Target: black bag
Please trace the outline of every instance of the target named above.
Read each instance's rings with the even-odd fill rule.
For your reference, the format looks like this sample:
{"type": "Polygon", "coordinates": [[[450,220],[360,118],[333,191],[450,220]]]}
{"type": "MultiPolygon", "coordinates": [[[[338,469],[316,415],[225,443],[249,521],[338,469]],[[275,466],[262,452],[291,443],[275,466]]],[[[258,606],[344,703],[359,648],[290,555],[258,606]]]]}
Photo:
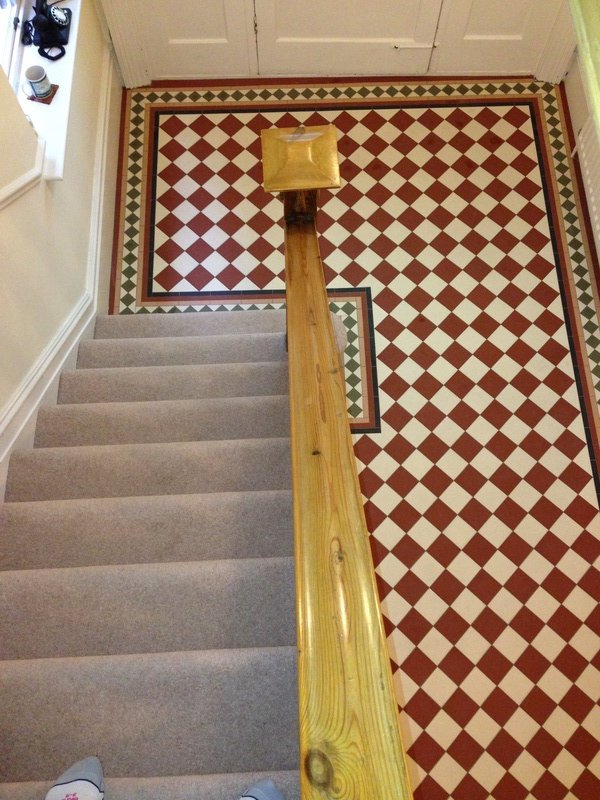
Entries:
{"type": "Polygon", "coordinates": [[[50,3],[45,0],[36,0],[33,10],[35,15],[31,21],[25,23],[23,38],[23,43],[38,46],[38,51],[41,56],[53,61],[57,60],[65,55],[65,46],[69,40],[72,12],[69,8],[56,8],[57,4],[60,0],[50,3]]]}

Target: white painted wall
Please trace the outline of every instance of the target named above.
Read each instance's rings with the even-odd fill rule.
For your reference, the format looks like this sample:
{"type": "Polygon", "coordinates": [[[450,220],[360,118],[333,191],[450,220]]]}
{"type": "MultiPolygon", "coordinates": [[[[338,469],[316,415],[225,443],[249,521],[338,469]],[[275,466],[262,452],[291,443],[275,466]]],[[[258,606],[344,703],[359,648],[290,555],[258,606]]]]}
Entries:
{"type": "Polygon", "coordinates": [[[21,110],[16,97],[3,71],[0,68],[0,105],[2,121],[0,125],[0,133],[2,144],[2,158],[0,158],[0,190],[10,186],[29,170],[35,161],[37,146],[37,136],[21,110]]]}
{"type": "MultiPolygon", "coordinates": [[[[41,400],[52,401],[56,376],[96,312],[99,282],[105,287],[109,278],[99,276],[110,269],[116,176],[120,83],[92,3],[86,1],[81,4],[80,28],[71,101],[64,180],[51,182],[42,181],[0,210],[0,497],[8,453],[15,443],[26,446],[37,406],[41,400]]],[[[12,136],[29,135],[30,129],[18,104],[5,91],[7,82],[2,74],[0,78],[0,117],[3,131],[10,131],[12,136]]],[[[3,145],[2,163],[10,155],[3,145]]]]}

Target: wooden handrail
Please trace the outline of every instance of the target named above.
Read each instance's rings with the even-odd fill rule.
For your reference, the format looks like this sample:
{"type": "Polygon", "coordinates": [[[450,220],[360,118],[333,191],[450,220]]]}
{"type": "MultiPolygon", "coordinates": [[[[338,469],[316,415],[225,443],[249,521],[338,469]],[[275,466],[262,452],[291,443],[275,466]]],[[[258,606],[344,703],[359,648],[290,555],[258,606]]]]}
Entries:
{"type": "Polygon", "coordinates": [[[410,800],[411,796],[392,680],[347,413],[344,376],[333,333],[315,225],[316,191],[285,192],[286,282],[296,569],[299,687],[301,800],[410,800]]]}

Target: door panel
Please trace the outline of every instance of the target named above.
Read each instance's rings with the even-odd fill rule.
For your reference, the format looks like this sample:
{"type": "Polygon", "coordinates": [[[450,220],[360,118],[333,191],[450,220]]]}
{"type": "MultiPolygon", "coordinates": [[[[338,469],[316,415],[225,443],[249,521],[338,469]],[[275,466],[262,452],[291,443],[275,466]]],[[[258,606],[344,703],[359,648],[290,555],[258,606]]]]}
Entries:
{"type": "Polygon", "coordinates": [[[442,0],[373,0],[368,5],[362,0],[306,0],[300,5],[289,0],[256,0],[256,13],[258,32],[259,72],[263,75],[421,74],[427,72],[442,0]]]}
{"type": "Polygon", "coordinates": [[[179,78],[211,76],[242,76],[256,73],[256,55],[251,4],[246,0],[205,0],[201,3],[189,0],[146,0],[145,7],[148,23],[144,28],[144,46],[153,79],[179,78]]]}
{"type": "Polygon", "coordinates": [[[513,0],[509,3],[504,0],[445,0],[430,71],[435,74],[534,74],[542,52],[564,0],[513,0]]]}

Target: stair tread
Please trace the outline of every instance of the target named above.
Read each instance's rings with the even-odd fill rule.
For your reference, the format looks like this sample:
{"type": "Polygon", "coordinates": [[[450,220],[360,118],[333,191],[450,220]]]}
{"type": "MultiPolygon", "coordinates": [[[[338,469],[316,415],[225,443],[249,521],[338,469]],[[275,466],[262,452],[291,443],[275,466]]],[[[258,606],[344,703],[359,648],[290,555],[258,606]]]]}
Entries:
{"type": "Polygon", "coordinates": [[[169,336],[187,335],[191,332],[209,335],[235,332],[240,333],[284,331],[286,323],[285,318],[286,314],[285,310],[213,311],[204,312],[98,315],[96,322],[94,337],[98,339],[103,338],[123,338],[129,336],[138,336],[155,337],[166,331],[169,336]]]}
{"type": "Polygon", "coordinates": [[[293,551],[292,532],[291,493],[288,489],[266,491],[127,497],[27,501],[0,504],[0,568],[5,569],[27,569],[31,568],[193,560],[204,558],[259,557],[291,555],[293,551]]]}
{"type": "Polygon", "coordinates": [[[287,362],[267,362],[172,365],[120,367],[101,367],[63,372],[60,379],[59,402],[72,403],[89,402],[91,398],[99,402],[176,399],[281,394],[287,392],[288,386],[287,362]]]}
{"type": "Polygon", "coordinates": [[[289,432],[289,400],[287,395],[269,395],[271,396],[164,400],[134,402],[66,404],[41,408],[38,414],[34,447],[46,447],[153,442],[168,442],[287,436],[289,432]]]}
{"type": "Polygon", "coordinates": [[[293,559],[289,556],[265,559],[236,559],[213,561],[8,571],[0,573],[0,591],[5,609],[0,622],[0,660],[168,651],[294,645],[293,559]]]}
{"type": "Polygon", "coordinates": [[[283,770],[296,769],[297,759],[296,657],[294,647],[240,649],[4,661],[0,670],[0,737],[4,752],[4,781],[51,780],[85,753],[97,753],[107,774],[122,777],[283,770]]]}
{"type": "Polygon", "coordinates": [[[124,366],[227,363],[263,361],[279,361],[288,360],[285,348],[285,334],[268,332],[249,334],[224,334],[216,336],[191,336],[85,340],[80,343],[77,364],[78,368],[93,368],[111,366],[124,366]]]}
{"type": "Polygon", "coordinates": [[[11,501],[140,495],[147,494],[179,494],[222,491],[290,488],[289,439],[282,437],[273,438],[165,443],[117,444],[46,448],[15,452],[11,455],[6,491],[6,500],[11,501]]]}

